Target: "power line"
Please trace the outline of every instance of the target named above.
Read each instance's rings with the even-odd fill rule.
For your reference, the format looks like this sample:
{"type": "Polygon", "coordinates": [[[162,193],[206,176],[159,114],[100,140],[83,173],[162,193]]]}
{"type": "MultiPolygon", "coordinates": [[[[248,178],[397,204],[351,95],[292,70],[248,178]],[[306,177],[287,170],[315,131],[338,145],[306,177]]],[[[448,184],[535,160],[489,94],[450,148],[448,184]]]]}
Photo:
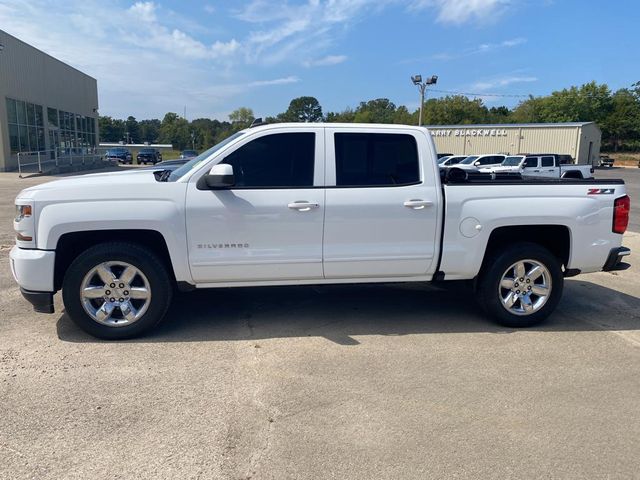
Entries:
{"type": "Polygon", "coordinates": [[[477,93],[463,92],[444,90],[434,89],[430,89],[430,91],[434,92],[450,94],[459,95],[478,97],[499,97],[522,98],[528,98],[533,95],[525,94],[507,94],[485,93],[477,93]]]}

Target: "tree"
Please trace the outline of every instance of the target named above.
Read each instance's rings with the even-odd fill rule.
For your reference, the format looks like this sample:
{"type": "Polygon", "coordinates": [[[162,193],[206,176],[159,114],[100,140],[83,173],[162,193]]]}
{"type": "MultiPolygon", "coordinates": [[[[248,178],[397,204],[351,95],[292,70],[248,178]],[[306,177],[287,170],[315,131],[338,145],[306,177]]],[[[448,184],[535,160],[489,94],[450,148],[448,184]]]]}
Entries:
{"type": "Polygon", "coordinates": [[[139,133],[140,141],[143,142],[156,143],[160,135],[160,131],[161,121],[158,119],[151,119],[138,122],[139,128],[139,133]]]}
{"type": "Polygon", "coordinates": [[[326,122],[341,123],[351,123],[355,121],[355,111],[349,108],[347,108],[341,112],[331,112],[327,113],[326,118],[326,122]]]}
{"type": "Polygon", "coordinates": [[[191,141],[189,124],[185,118],[179,116],[175,113],[170,112],[165,115],[161,123],[160,130],[160,137],[159,139],[161,143],[168,143],[172,144],[174,148],[181,150],[191,146],[191,141]]]}
{"type": "Polygon", "coordinates": [[[291,101],[287,110],[278,116],[278,120],[285,122],[318,122],[323,119],[322,108],[316,97],[304,96],[296,98],[291,101]]]}
{"type": "Polygon", "coordinates": [[[355,112],[354,121],[358,123],[380,123],[393,124],[396,114],[396,105],[387,98],[379,98],[365,102],[361,102],[355,112]]]}
{"type": "Polygon", "coordinates": [[[99,136],[101,142],[118,142],[123,140],[125,135],[125,123],[123,120],[115,119],[109,116],[99,116],[99,136]]]}
{"type": "Polygon", "coordinates": [[[135,117],[129,116],[125,122],[125,124],[127,139],[129,143],[140,143],[139,126],[137,121],[135,117]]]}
{"type": "Polygon", "coordinates": [[[609,114],[601,125],[603,132],[603,139],[611,144],[615,152],[626,141],[628,141],[640,139],[640,102],[637,96],[631,91],[627,89],[619,89],[612,97],[612,107],[609,114]]]}
{"type": "Polygon", "coordinates": [[[239,130],[250,126],[255,119],[252,109],[245,107],[240,107],[229,114],[229,119],[233,126],[239,130]]]}
{"type": "Polygon", "coordinates": [[[469,124],[476,124],[487,123],[489,118],[489,111],[483,104],[482,99],[471,99],[462,95],[454,95],[435,99],[430,99],[425,102],[424,111],[424,123],[428,125],[469,124]]]}

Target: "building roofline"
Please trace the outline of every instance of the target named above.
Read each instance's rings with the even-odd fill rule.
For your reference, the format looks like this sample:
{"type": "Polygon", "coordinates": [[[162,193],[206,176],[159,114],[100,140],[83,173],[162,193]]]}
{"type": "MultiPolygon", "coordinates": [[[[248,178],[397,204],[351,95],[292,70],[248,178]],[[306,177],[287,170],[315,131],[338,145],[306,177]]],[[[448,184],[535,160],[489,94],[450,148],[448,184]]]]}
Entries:
{"type": "Polygon", "coordinates": [[[0,33],[4,34],[16,41],[23,44],[28,47],[36,51],[41,54],[46,56],[59,63],[64,65],[69,68],[93,80],[97,83],[97,79],[93,77],[73,66],[65,62],[42,50],[24,41],[9,33],[5,30],[0,29],[0,33]]]}
{"type": "Polygon", "coordinates": [[[581,127],[586,125],[595,124],[595,122],[567,122],[563,123],[520,123],[498,124],[472,124],[468,125],[464,124],[450,125],[426,125],[426,128],[430,129],[455,128],[463,128],[467,129],[472,128],[511,128],[518,127],[516,128],[526,127],[549,128],[574,127],[581,127]]]}

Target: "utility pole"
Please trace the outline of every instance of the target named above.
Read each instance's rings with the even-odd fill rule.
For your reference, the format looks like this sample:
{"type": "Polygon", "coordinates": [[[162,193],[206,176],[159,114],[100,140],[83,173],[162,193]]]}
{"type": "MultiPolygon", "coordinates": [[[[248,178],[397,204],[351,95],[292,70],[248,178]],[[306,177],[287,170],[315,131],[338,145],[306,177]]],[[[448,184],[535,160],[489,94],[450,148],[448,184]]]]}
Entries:
{"type": "Polygon", "coordinates": [[[420,103],[418,125],[421,126],[422,124],[423,114],[423,110],[425,94],[426,89],[428,85],[435,85],[437,82],[438,76],[434,75],[424,81],[423,80],[421,75],[416,75],[411,77],[412,82],[419,88],[420,94],[420,103]]]}

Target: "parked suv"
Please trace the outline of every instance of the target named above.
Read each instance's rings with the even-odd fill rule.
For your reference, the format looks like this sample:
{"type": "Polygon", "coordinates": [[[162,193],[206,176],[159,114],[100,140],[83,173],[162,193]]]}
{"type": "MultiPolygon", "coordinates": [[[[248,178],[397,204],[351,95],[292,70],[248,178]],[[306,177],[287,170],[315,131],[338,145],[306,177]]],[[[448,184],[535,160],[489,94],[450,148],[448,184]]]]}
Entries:
{"type": "Polygon", "coordinates": [[[196,157],[198,155],[197,151],[193,150],[183,150],[180,155],[180,159],[188,159],[196,157]]]}
{"type": "Polygon", "coordinates": [[[162,161],[162,156],[160,152],[156,149],[152,148],[142,148],[138,153],[136,157],[138,164],[142,164],[153,163],[154,165],[158,162],[162,161]]]}
{"type": "Polygon", "coordinates": [[[118,147],[119,148],[112,148],[107,150],[105,154],[105,160],[116,160],[121,163],[132,164],[132,156],[131,152],[127,149],[118,147]]]}
{"type": "Polygon", "coordinates": [[[497,166],[500,166],[505,159],[506,159],[506,155],[500,154],[488,154],[486,155],[475,155],[469,156],[456,165],[456,167],[467,168],[485,168],[497,166]]]}

